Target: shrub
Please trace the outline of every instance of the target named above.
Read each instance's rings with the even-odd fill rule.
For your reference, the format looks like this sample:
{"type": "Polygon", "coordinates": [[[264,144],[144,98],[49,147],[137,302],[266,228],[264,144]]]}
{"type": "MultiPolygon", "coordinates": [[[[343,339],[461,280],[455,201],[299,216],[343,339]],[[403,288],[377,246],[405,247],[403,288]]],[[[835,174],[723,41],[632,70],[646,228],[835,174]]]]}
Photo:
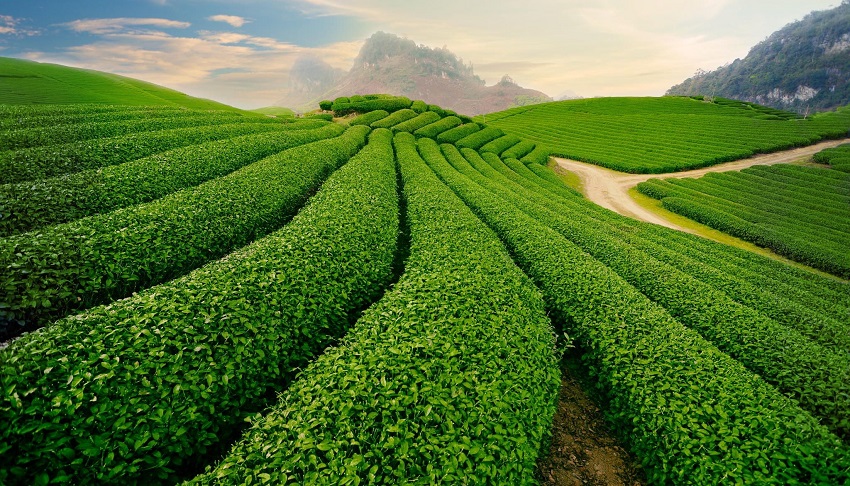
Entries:
{"type": "Polygon", "coordinates": [[[34,328],[72,312],[130,295],[135,291],[177,277],[277,229],[292,217],[308,196],[326,177],[361,148],[370,129],[362,127],[350,127],[343,135],[290,149],[193,188],[182,190],[152,202],[47,228],[43,230],[0,239],[0,299],[5,305],[0,311],[0,333],[34,328]]]}
{"type": "Polygon", "coordinates": [[[428,169],[416,152],[413,135],[400,132],[395,141],[408,212],[411,248],[401,280],[373,307],[368,310],[339,346],[331,349],[305,370],[270,413],[264,415],[218,466],[193,481],[198,484],[220,483],[246,484],[259,479],[273,483],[328,484],[491,483],[532,484],[537,454],[544,437],[549,433],[559,381],[554,338],[538,292],[516,266],[493,233],[428,169]]]}
{"type": "Polygon", "coordinates": [[[399,218],[393,153],[389,131],[375,131],[367,147],[330,178],[307,206],[283,229],[186,276],[105,307],[96,308],[19,339],[0,353],[0,419],[4,425],[0,430],[0,483],[58,482],[132,484],[175,483],[175,468],[193,468],[210,460],[215,451],[239,432],[244,418],[262,410],[301,367],[347,330],[361,309],[377,299],[391,277],[399,218]],[[17,388],[28,393],[6,393],[17,388]]]}
{"type": "Polygon", "coordinates": [[[464,124],[445,131],[439,134],[436,139],[439,143],[455,143],[463,138],[480,130],[479,126],[473,122],[468,124],[464,124]]]}

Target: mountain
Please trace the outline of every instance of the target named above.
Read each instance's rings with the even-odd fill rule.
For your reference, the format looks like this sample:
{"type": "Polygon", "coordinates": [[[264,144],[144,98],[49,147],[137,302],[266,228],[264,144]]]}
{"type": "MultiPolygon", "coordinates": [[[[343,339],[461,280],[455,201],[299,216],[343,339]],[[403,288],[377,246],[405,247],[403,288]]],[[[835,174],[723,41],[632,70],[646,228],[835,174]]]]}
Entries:
{"type": "Polygon", "coordinates": [[[840,6],[829,10],[809,13],[804,19],[786,26],[755,46],[743,60],[739,59],[712,72],[701,72],[668,90],[667,95],[704,95],[740,99],[783,109],[795,110],[801,113],[827,110],[850,104],[850,0],[844,0],[840,6]]]}
{"type": "Polygon", "coordinates": [[[180,92],[154,84],[118,75],[96,71],[12,58],[0,57],[0,104],[59,104],[82,103],[155,106],[159,105],[178,106],[195,109],[224,110],[236,110],[233,107],[209,100],[192,97],[180,92]]]}
{"type": "Polygon", "coordinates": [[[349,73],[334,79],[338,73],[321,61],[312,60],[308,67],[304,62],[293,67],[286,96],[274,104],[302,110],[315,109],[320,100],[359,94],[383,93],[423,100],[463,114],[473,115],[503,110],[513,106],[551,101],[550,97],[541,92],[520,87],[507,75],[493,86],[486,86],[485,81],[475,74],[471,64],[467,64],[446,48],[430,48],[392,34],[377,32],[365,42],[349,73]]]}
{"type": "MultiPolygon", "coordinates": [[[[347,72],[341,69],[335,68],[318,57],[310,55],[298,57],[291,68],[287,91],[282,100],[278,101],[275,105],[286,106],[295,106],[318,99],[326,92],[331,89],[345,77],[347,72]]],[[[308,109],[316,109],[314,104],[308,109]]]]}

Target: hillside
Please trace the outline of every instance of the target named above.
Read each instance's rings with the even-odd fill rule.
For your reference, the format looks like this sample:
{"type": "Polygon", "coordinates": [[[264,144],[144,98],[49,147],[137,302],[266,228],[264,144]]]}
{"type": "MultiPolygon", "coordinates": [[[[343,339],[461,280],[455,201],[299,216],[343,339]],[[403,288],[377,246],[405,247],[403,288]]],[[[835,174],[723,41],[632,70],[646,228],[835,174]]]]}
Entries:
{"type": "MultiPolygon", "coordinates": [[[[107,106],[0,106],[1,143],[0,160],[19,168],[20,177],[3,185],[10,203],[0,203],[4,218],[32,210],[67,211],[61,221],[14,229],[0,239],[0,323],[18,336],[0,351],[0,424],[0,483],[5,484],[291,484],[405,484],[441,481],[448,484],[534,484],[542,448],[553,434],[553,414],[576,403],[558,395],[560,358],[577,363],[610,428],[639,462],[649,484],[847,484],[850,479],[850,292],[847,284],[725,245],[614,214],[567,189],[552,172],[529,157],[537,148],[520,138],[408,98],[353,96],[333,101],[341,113],[357,115],[338,124],[318,119],[286,120],[229,112],[107,106]],[[57,149],[70,164],[54,171],[57,149]]],[[[666,114],[710,116],[716,125],[730,122],[713,112],[738,109],[683,99],[619,99],[583,109],[615,114],[631,105],[634,126],[666,114]]],[[[586,436],[573,434],[582,449],[559,458],[590,463],[586,436]]]]}
{"type": "Polygon", "coordinates": [[[844,0],[840,6],[830,10],[811,13],[802,20],[791,24],[776,32],[754,47],[744,59],[737,59],[732,63],[707,73],[702,72],[669,89],[667,94],[719,96],[750,101],[778,108],[794,110],[803,113],[827,110],[850,104],[850,1],[844,0]]]}
{"type": "Polygon", "coordinates": [[[850,126],[850,108],[812,115],[805,119],[793,113],[753,104],[718,97],[709,102],[703,99],[667,96],[658,98],[599,98],[546,103],[512,109],[475,118],[508,133],[550,148],[551,155],[592,163],[623,172],[644,173],[663,173],[702,167],[793,147],[810,145],[823,139],[835,139],[846,137],[850,126]]]}
{"type": "Polygon", "coordinates": [[[291,72],[288,95],[274,104],[304,111],[314,109],[319,100],[359,94],[383,93],[419,99],[461,113],[472,115],[503,110],[515,106],[551,100],[549,96],[539,91],[522,88],[506,76],[493,86],[486,86],[485,81],[476,75],[471,64],[466,64],[449,50],[418,45],[413,41],[379,31],[366,41],[350,71],[341,77],[327,65],[315,60],[304,60],[298,62],[291,72]]]}
{"type": "Polygon", "coordinates": [[[171,106],[195,109],[234,110],[235,108],[215,101],[192,97],[180,92],[154,84],[131,78],[103,72],[12,58],[0,57],[0,103],[13,105],[30,104],[110,104],[152,106],[171,106]]]}

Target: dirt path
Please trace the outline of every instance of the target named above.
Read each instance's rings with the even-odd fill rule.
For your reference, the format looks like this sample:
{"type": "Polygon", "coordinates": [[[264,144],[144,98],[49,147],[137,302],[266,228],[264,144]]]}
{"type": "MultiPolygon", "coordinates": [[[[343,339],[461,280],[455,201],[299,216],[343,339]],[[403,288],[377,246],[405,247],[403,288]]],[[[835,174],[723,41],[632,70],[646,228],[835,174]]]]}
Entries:
{"type": "Polygon", "coordinates": [[[675,178],[698,177],[711,172],[739,170],[756,165],[768,165],[795,162],[805,159],[824,149],[847,143],[849,139],[824,141],[815,145],[769,154],[759,155],[749,158],[695,170],[661,174],[632,174],[619,172],[591,164],[566,159],[554,158],[559,166],[576,174],[580,179],[584,187],[584,195],[593,202],[626,216],[643,221],[657,224],[685,232],[694,233],[694,231],[680,226],[641,206],[629,195],[629,190],[639,183],[652,178],[675,178]]]}

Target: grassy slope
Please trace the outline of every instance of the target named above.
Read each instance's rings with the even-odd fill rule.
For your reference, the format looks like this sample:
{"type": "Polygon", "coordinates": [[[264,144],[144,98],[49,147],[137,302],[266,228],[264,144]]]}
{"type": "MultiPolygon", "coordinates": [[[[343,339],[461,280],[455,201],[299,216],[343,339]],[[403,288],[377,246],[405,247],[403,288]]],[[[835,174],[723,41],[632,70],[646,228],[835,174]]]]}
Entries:
{"type": "Polygon", "coordinates": [[[0,104],[73,104],[77,103],[98,104],[142,105],[151,106],[161,105],[178,106],[195,109],[235,110],[235,108],[214,101],[192,97],[174,90],[146,82],[113,74],[64,66],[10,58],[0,57],[0,104]]]}
{"type": "MultiPolygon", "coordinates": [[[[820,139],[845,136],[850,125],[850,109],[820,114],[805,119],[796,119],[794,114],[729,100],[717,100],[714,104],[680,96],[655,98],[603,98],[563,101],[516,108],[486,115],[486,123],[549,148],[552,154],[596,164],[617,170],[642,173],[660,173],[706,166],[790,147],[807,145],[820,139]]],[[[476,117],[476,121],[484,121],[484,117],[476,117]]]]}
{"type": "Polygon", "coordinates": [[[273,116],[280,117],[294,117],[295,113],[292,109],[284,107],[276,106],[269,106],[266,107],[250,110],[249,111],[260,114],[273,116]]]}

